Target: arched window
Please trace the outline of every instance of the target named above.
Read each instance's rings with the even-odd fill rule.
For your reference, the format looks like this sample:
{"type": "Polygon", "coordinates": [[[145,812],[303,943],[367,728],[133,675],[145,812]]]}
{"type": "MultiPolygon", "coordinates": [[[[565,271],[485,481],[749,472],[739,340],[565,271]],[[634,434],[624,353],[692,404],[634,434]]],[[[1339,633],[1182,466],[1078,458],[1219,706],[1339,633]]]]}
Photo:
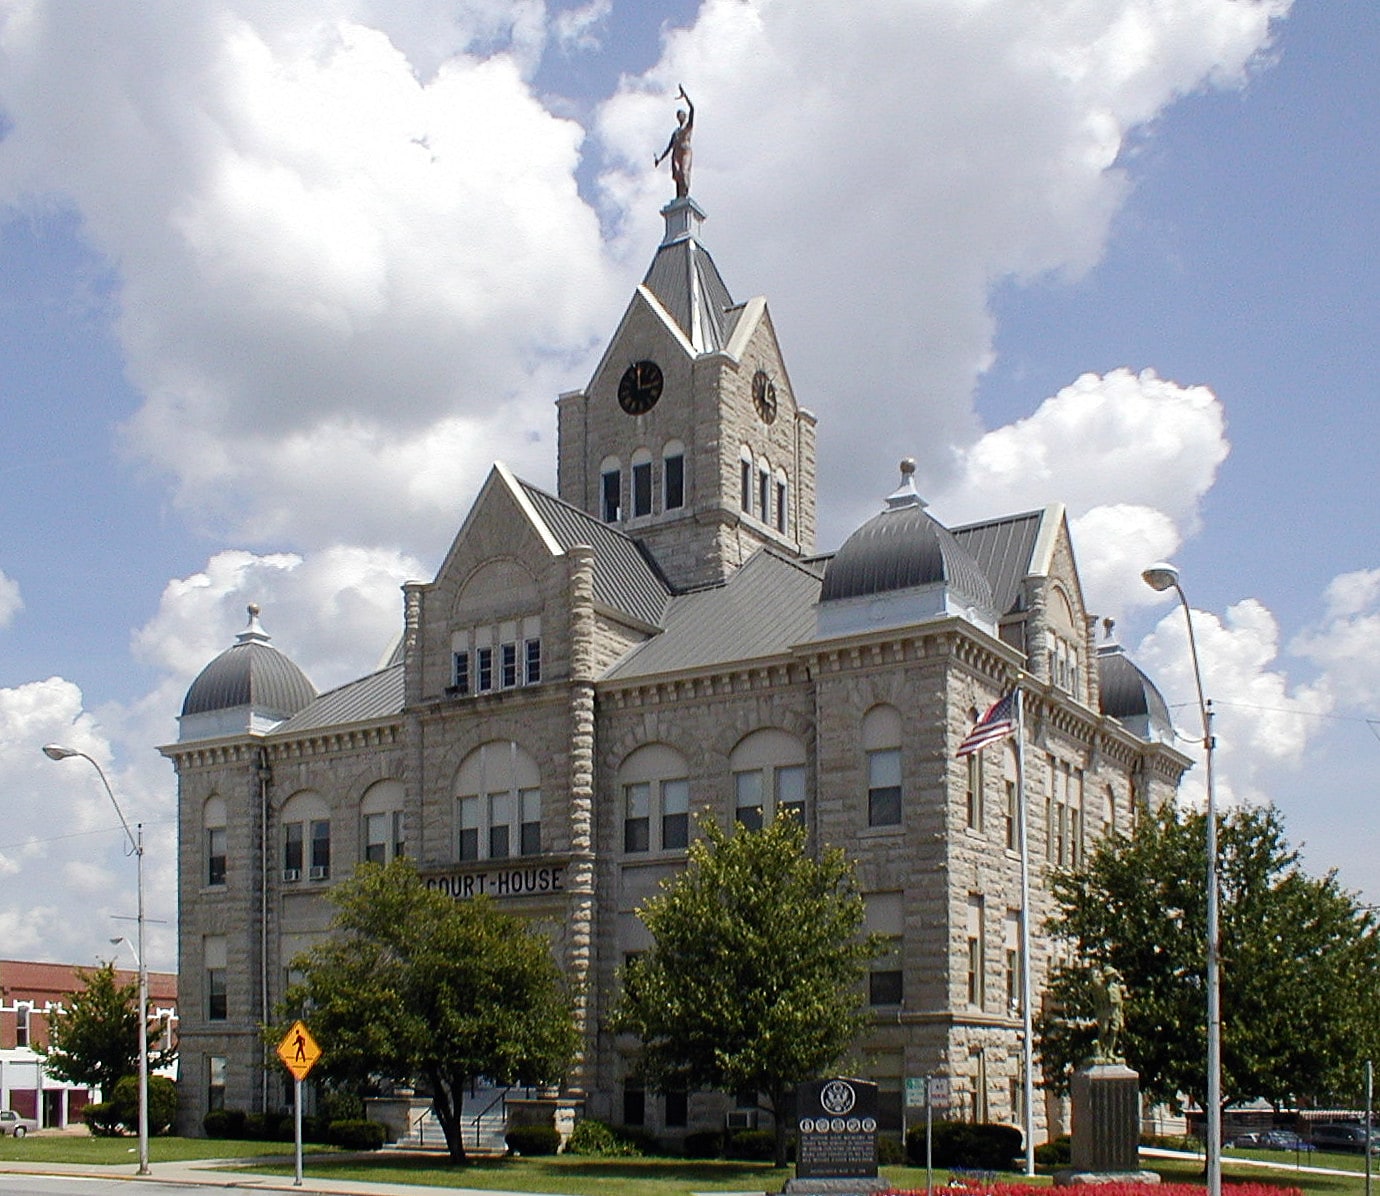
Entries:
{"type": "Polygon", "coordinates": [[[225,800],[217,795],[206,800],[203,809],[203,818],[205,853],[205,884],[209,886],[225,886],[227,879],[227,810],[225,800]]]}
{"type": "Polygon", "coordinates": [[[773,488],[771,467],[766,458],[760,458],[757,463],[758,470],[757,487],[757,508],[758,516],[764,524],[771,526],[771,501],[773,488]]]}
{"type": "Polygon", "coordinates": [[[877,705],[865,714],[862,726],[862,739],[866,760],[868,796],[868,826],[899,826],[902,822],[902,767],[901,760],[902,720],[898,709],[888,705],[877,705]]]}
{"type": "Polygon", "coordinates": [[[403,811],[404,791],[402,783],[396,780],[386,780],[375,783],[367,790],[361,802],[362,857],[364,861],[383,865],[406,854],[405,847],[403,811]]]}
{"type": "Polygon", "coordinates": [[[747,446],[743,446],[740,451],[740,509],[746,513],[751,513],[752,507],[754,465],[751,451],[747,446]]]}
{"type": "Polygon", "coordinates": [[[621,519],[621,466],[617,457],[606,457],[600,465],[600,516],[605,523],[615,523],[621,519]]]}
{"type": "Polygon", "coordinates": [[[652,462],[651,453],[645,448],[639,448],[633,453],[631,470],[632,492],[632,513],[634,517],[644,517],[652,514],[652,462]]]}
{"type": "Polygon", "coordinates": [[[663,511],[669,511],[683,508],[686,500],[685,471],[685,451],[683,443],[678,440],[670,440],[662,448],[662,474],[663,480],[662,491],[663,511]]]}
{"type": "Polygon", "coordinates": [[[624,760],[617,773],[618,790],[623,806],[623,850],[629,854],[656,851],[676,851],[686,849],[689,839],[689,771],[684,757],[668,744],[655,743],[641,746],[624,760]]]}
{"type": "Polygon", "coordinates": [[[789,513],[789,487],[786,475],[783,470],[777,470],[775,477],[776,501],[776,530],[783,535],[788,533],[790,528],[789,513]]]}
{"type": "Polygon", "coordinates": [[[537,855],[542,851],[540,770],[534,759],[514,741],[490,741],[471,752],[462,763],[456,779],[457,827],[457,860],[507,859],[517,855],[537,855]]]}
{"type": "Polygon", "coordinates": [[[747,735],[730,753],[730,770],[732,774],[736,822],[750,829],[759,829],[776,814],[785,814],[804,821],[806,809],[806,749],[802,742],[785,731],[775,728],[764,728],[747,735]]]}
{"type": "Polygon", "coordinates": [[[315,791],[303,790],[292,795],[283,806],[280,817],[283,849],[283,880],[290,883],[303,880],[322,881],[330,879],[331,855],[331,831],[329,807],[322,796],[315,791]]]}

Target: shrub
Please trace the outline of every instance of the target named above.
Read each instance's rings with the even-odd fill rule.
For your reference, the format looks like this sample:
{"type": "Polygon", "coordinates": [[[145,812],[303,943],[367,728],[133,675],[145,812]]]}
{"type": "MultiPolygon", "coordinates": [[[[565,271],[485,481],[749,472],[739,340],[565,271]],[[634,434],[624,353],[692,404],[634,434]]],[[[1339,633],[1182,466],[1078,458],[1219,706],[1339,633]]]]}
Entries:
{"type": "Polygon", "coordinates": [[[365,1107],[363,1099],[356,1092],[333,1088],[328,1088],[320,1094],[317,1105],[319,1115],[329,1122],[348,1120],[365,1120],[365,1107]]]}
{"type": "Polygon", "coordinates": [[[246,1115],[242,1109],[216,1109],[208,1112],[203,1119],[202,1128],[208,1138],[231,1139],[243,1138],[246,1115]]]}
{"type": "MultiPolygon", "coordinates": [[[[1016,1127],[986,1123],[977,1124],[946,1121],[933,1123],[931,1144],[933,1165],[940,1167],[1006,1171],[1021,1152],[1022,1144],[1021,1132],[1016,1127]]],[[[907,1156],[914,1164],[923,1165],[925,1160],[925,1126],[917,1126],[908,1131],[906,1144],[907,1156]]]]}
{"type": "Polygon", "coordinates": [[[1071,1164],[1071,1138],[1066,1133],[1036,1146],[1034,1153],[1036,1163],[1045,1166],[1065,1166],[1071,1164]]]}
{"type": "Polygon", "coordinates": [[[554,1126],[540,1125],[514,1126],[506,1132],[505,1141],[509,1150],[517,1155],[528,1156],[555,1155],[560,1148],[560,1133],[554,1126]]]}
{"type": "Polygon", "coordinates": [[[602,1122],[586,1118],[577,1122],[567,1144],[567,1153],[578,1155],[600,1157],[641,1157],[637,1147],[602,1122]]]}
{"type": "Polygon", "coordinates": [[[94,1102],[86,1105],[81,1113],[91,1135],[99,1137],[116,1137],[121,1135],[122,1131],[117,1109],[114,1102],[94,1102]]]}
{"type": "Polygon", "coordinates": [[[897,1165],[904,1164],[906,1160],[904,1148],[901,1142],[896,1138],[879,1136],[877,1140],[877,1149],[878,1163],[882,1165],[897,1165]]]}
{"type": "Polygon", "coordinates": [[[723,1135],[717,1130],[702,1130],[689,1133],[685,1136],[682,1147],[682,1151],[685,1157],[703,1159],[719,1157],[723,1148],[723,1135]]]}
{"type": "Polygon", "coordinates": [[[730,1159],[753,1161],[771,1160],[774,1156],[775,1141],[774,1134],[765,1130],[743,1130],[730,1135],[724,1147],[725,1156],[730,1159]]]}
{"type": "Polygon", "coordinates": [[[386,1129],[382,1124],[362,1119],[338,1119],[329,1123],[326,1135],[329,1144],[352,1150],[378,1150],[383,1146],[387,1135],[386,1129]]]}
{"type": "MultiPolygon", "coordinates": [[[[148,1078],[148,1128],[151,1135],[166,1133],[171,1129],[177,1110],[177,1096],[175,1083],[166,1077],[153,1075],[148,1078]]],[[[138,1080],[136,1076],[125,1076],[117,1082],[110,1103],[115,1110],[118,1121],[127,1133],[138,1133],[138,1080]]]]}

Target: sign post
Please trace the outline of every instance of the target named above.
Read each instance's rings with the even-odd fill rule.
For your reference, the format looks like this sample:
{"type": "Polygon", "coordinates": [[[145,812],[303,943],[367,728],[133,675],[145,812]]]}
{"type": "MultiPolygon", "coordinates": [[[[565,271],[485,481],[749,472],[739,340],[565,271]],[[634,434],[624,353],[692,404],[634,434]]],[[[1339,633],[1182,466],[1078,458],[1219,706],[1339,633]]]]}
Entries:
{"type": "Polygon", "coordinates": [[[298,1019],[277,1047],[277,1054],[294,1078],[295,1173],[294,1186],[301,1187],[303,1178],[302,1107],[302,1083],[320,1057],[322,1052],[303,1022],[298,1019]]]}
{"type": "Polygon", "coordinates": [[[932,1172],[932,1152],[933,1112],[935,1108],[947,1109],[950,1095],[949,1077],[931,1075],[924,1078],[923,1082],[925,1093],[926,1127],[926,1188],[927,1196],[932,1196],[933,1185],[932,1172]]]}

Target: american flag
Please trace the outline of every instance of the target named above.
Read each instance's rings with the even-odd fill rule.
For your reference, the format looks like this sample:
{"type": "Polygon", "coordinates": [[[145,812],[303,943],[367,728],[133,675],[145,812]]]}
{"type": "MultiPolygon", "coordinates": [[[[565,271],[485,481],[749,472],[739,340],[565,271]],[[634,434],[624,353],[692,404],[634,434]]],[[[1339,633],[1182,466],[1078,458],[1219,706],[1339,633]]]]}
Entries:
{"type": "Polygon", "coordinates": [[[1019,690],[1015,689],[995,702],[976,723],[957,748],[956,757],[962,757],[974,753],[993,743],[999,742],[1015,734],[1017,726],[1019,690]]]}

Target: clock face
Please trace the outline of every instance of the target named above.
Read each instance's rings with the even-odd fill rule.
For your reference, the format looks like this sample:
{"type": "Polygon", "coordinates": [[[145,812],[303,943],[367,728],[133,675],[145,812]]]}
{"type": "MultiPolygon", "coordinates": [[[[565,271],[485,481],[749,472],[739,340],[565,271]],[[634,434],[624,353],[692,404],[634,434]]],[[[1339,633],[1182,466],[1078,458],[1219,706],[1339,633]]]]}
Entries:
{"type": "Polygon", "coordinates": [[[623,374],[618,387],[618,400],[623,410],[629,414],[636,415],[644,414],[654,407],[661,395],[664,383],[662,371],[654,361],[642,360],[632,363],[623,374]]]}
{"type": "Polygon", "coordinates": [[[777,412],[777,401],[775,384],[765,370],[758,370],[754,375],[752,382],[752,397],[759,416],[765,423],[770,424],[774,422],[777,412]]]}

